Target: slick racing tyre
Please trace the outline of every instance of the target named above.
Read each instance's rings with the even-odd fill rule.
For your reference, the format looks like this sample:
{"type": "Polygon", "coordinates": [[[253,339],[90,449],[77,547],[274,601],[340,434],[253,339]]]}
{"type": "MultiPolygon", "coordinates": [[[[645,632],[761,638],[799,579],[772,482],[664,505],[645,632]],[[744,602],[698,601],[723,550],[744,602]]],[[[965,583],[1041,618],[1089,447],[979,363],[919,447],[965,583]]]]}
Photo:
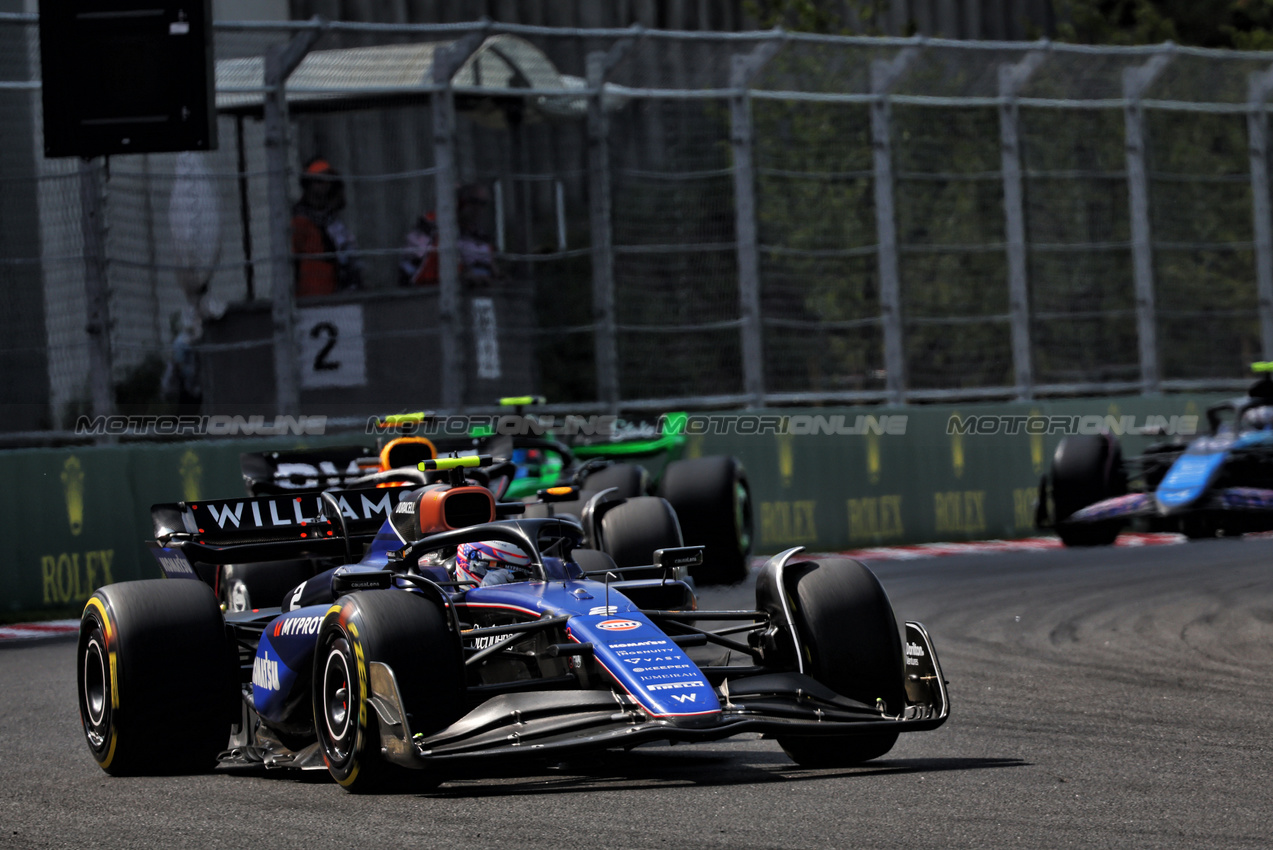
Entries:
{"type": "Polygon", "coordinates": [[[618,491],[612,495],[617,498],[632,498],[646,495],[648,476],[646,470],[639,465],[622,463],[613,463],[589,474],[583,480],[581,489],[594,493],[614,487],[618,491]]]}
{"type": "Polygon", "coordinates": [[[748,560],[753,538],[752,504],[746,474],[740,462],[729,456],[712,456],[674,462],[668,465],[660,481],[659,495],[668,500],[675,509],[686,545],[704,545],[704,563],[692,571],[695,581],[705,584],[731,584],[743,581],[748,574],[748,560]]]}
{"type": "Polygon", "coordinates": [[[370,664],[382,662],[393,672],[411,733],[429,735],[450,724],[463,713],[464,670],[458,634],[454,633],[440,604],[414,593],[399,590],[364,591],[342,597],[329,610],[320,626],[315,657],[313,692],[315,728],[331,776],[350,792],[385,791],[397,785],[414,789],[439,779],[421,771],[401,769],[385,760],[381,752],[380,718],[370,699],[370,664]]]}
{"type": "Polygon", "coordinates": [[[312,563],[304,560],[285,560],[281,561],[225,565],[221,583],[221,595],[227,611],[236,612],[281,606],[288,591],[313,575],[312,563]]]}
{"type": "Polygon", "coordinates": [[[76,655],[78,699],[83,732],[95,761],[111,775],[156,775],[205,772],[214,768],[218,754],[228,743],[232,723],[238,719],[236,690],[238,661],[215,597],[208,585],[193,580],[159,579],[115,584],[101,588],[88,600],[82,616],[76,655]]]}
{"type": "Polygon", "coordinates": [[[683,540],[675,511],[667,501],[658,497],[634,497],[604,513],[600,523],[601,548],[621,567],[648,565],[652,563],[654,550],[681,547],[683,540]]]}
{"type": "Polygon", "coordinates": [[[1052,492],[1058,535],[1066,546],[1096,546],[1113,544],[1123,524],[1117,521],[1111,522],[1066,524],[1066,519],[1075,512],[1087,506],[1127,492],[1127,482],[1118,442],[1109,435],[1083,435],[1064,438],[1055,450],[1051,470],[1052,492]]]}
{"type": "MultiPolygon", "coordinates": [[[[897,715],[905,708],[905,666],[901,636],[891,603],[876,577],[861,562],[837,557],[789,564],[784,572],[784,582],[802,646],[804,672],[843,696],[868,705],[878,705],[881,700],[886,713],[897,715]]],[[[829,767],[855,764],[885,755],[897,741],[897,731],[882,730],[843,736],[780,736],[777,740],[787,754],[800,765],[808,767],[829,767]]]]}

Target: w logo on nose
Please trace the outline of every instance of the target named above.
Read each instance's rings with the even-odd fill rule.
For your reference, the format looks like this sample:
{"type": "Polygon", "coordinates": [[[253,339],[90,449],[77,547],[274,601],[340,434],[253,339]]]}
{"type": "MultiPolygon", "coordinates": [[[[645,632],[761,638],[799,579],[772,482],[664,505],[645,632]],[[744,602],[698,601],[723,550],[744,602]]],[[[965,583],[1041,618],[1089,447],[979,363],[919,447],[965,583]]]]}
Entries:
{"type": "Polygon", "coordinates": [[[692,693],[690,694],[673,694],[672,697],[682,704],[689,702],[696,702],[697,694],[692,693]]]}

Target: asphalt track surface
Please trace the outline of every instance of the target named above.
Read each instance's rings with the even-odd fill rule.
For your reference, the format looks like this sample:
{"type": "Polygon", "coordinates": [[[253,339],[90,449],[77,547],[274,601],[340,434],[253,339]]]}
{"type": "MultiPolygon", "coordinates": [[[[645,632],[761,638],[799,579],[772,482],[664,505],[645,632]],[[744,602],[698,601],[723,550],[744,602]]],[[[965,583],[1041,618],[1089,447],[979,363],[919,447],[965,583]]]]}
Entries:
{"type": "MultiPolygon", "coordinates": [[[[1222,540],[1176,546],[969,556],[874,564],[901,617],[928,625],[951,686],[952,718],[938,731],[905,735],[884,759],[851,769],[807,770],[792,765],[775,743],[755,738],[698,746],[648,747],[594,761],[460,777],[431,792],[364,797],[349,795],[319,772],[300,776],[282,772],[118,779],[105,775],[90,758],[78,727],[71,641],[0,649],[0,742],[9,776],[0,795],[0,847],[554,847],[680,848],[999,847],[1269,847],[1273,840],[1273,772],[1270,768],[1273,698],[1273,540],[1222,540]]],[[[744,587],[705,593],[704,605],[748,607],[750,591],[744,587]]]]}

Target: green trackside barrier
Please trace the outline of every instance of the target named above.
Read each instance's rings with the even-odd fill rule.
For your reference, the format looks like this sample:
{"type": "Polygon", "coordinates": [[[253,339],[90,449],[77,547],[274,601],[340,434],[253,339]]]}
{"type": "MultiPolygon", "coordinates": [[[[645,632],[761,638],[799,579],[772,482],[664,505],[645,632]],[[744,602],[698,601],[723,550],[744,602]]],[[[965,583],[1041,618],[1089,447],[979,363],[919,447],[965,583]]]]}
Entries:
{"type": "Polygon", "coordinates": [[[155,503],[245,494],[239,467],[240,452],[352,443],[370,439],[357,434],[286,439],[236,440],[0,451],[0,475],[9,484],[0,491],[0,533],[7,542],[6,558],[0,566],[0,610],[27,611],[44,608],[59,609],[81,606],[96,587],[113,582],[161,576],[143,541],[153,537],[148,508],[155,503]]]}
{"type": "MultiPolygon", "coordinates": [[[[769,553],[797,544],[821,551],[931,541],[1018,537],[1033,534],[1033,510],[1038,482],[1062,433],[1028,434],[1022,421],[1013,434],[1009,423],[992,435],[986,416],[1063,416],[1085,429],[1180,425],[1180,417],[1195,416],[1201,429],[1206,407],[1223,396],[1176,395],[1035,402],[933,406],[767,410],[756,413],[690,414],[686,422],[686,457],[732,453],[744,462],[752,486],[758,552],[769,553]],[[956,416],[964,433],[951,433],[951,416],[956,416]]],[[[62,609],[81,605],[95,588],[110,582],[160,576],[143,542],[152,535],[148,507],[157,502],[231,497],[245,492],[239,469],[240,452],[347,444],[375,440],[361,434],[0,451],[0,479],[10,483],[0,494],[0,530],[9,547],[0,570],[0,610],[62,609]]],[[[1123,437],[1126,454],[1137,453],[1148,438],[1123,437]]]]}

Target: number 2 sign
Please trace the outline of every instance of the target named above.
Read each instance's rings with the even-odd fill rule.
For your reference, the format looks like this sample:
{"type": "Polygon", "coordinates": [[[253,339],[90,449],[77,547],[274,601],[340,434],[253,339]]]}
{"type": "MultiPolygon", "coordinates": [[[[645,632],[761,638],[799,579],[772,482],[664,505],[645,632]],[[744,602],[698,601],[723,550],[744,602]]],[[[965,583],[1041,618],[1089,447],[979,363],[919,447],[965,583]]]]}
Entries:
{"type": "Polygon", "coordinates": [[[362,386],[366,384],[366,364],[362,305],[348,305],[301,308],[296,312],[302,389],[333,387],[362,386]]]}

